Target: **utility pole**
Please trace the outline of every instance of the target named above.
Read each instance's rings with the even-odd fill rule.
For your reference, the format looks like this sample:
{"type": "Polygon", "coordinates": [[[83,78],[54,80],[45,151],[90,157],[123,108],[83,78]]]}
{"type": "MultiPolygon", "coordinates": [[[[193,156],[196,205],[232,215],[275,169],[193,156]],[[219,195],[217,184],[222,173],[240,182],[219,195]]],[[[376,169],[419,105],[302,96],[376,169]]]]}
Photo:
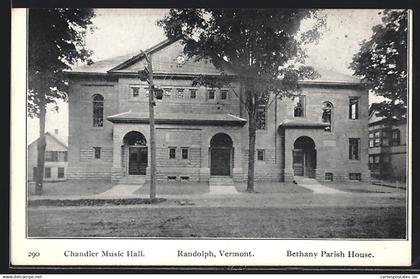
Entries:
{"type": "Polygon", "coordinates": [[[147,62],[147,67],[144,69],[147,76],[146,79],[149,85],[149,114],[150,136],[150,159],[151,157],[150,164],[150,202],[153,203],[156,198],[156,151],[155,132],[154,109],[155,104],[154,97],[154,91],[155,87],[153,83],[153,77],[152,60],[151,56],[147,53],[142,52],[144,55],[147,62]]]}

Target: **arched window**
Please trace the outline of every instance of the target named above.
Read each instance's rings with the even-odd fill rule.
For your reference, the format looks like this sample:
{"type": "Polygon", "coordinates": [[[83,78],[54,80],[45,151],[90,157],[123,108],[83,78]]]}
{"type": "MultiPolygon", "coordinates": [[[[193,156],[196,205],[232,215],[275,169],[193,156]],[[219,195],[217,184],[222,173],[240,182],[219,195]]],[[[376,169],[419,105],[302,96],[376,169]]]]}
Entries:
{"type": "Polygon", "coordinates": [[[104,103],[104,99],[102,95],[97,94],[93,96],[93,127],[103,127],[103,117],[104,103]]]}
{"type": "Polygon", "coordinates": [[[331,131],[332,116],[333,110],[333,104],[327,101],[322,103],[322,122],[327,123],[328,123],[328,127],[327,125],[324,129],[329,132],[331,131]]]}

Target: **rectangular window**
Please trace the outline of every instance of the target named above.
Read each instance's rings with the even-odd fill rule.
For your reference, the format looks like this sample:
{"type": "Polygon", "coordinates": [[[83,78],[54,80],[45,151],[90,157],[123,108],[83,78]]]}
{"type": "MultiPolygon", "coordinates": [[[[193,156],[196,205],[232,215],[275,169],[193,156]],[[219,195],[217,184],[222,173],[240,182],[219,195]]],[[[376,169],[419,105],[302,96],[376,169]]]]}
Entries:
{"type": "Polygon", "coordinates": [[[93,147],[94,151],[94,158],[96,159],[100,159],[101,157],[101,147],[93,147]]]}
{"type": "Polygon", "coordinates": [[[167,176],[168,181],[176,181],[176,178],[178,177],[174,176],[167,176]]]}
{"type": "Polygon", "coordinates": [[[58,152],[56,151],[45,151],[45,161],[51,161],[55,162],[58,161],[58,152]]]}
{"type": "Polygon", "coordinates": [[[165,88],[164,91],[164,96],[169,97],[171,96],[171,88],[165,88]]]}
{"type": "Polygon", "coordinates": [[[37,172],[37,167],[33,167],[33,180],[36,180],[37,172]]]}
{"type": "Polygon", "coordinates": [[[189,176],[182,176],[180,177],[181,181],[189,181],[189,176]]]}
{"type": "Polygon", "coordinates": [[[59,167],[58,170],[57,177],[60,178],[64,178],[64,167],[59,167]]]}
{"type": "Polygon", "coordinates": [[[257,129],[264,130],[266,129],[266,117],[267,115],[266,110],[266,106],[264,105],[259,105],[257,109],[256,119],[256,123],[257,129]]]}
{"type": "Polygon", "coordinates": [[[215,99],[215,90],[208,90],[208,99],[212,100],[215,99]]]}
{"type": "Polygon", "coordinates": [[[228,99],[228,91],[226,90],[221,90],[221,99],[224,100],[228,99]]]}
{"type": "Polygon", "coordinates": [[[359,160],[360,158],[360,154],[359,145],[360,139],[358,138],[349,138],[349,159],[352,160],[359,160]]]}
{"type": "Polygon", "coordinates": [[[258,149],[257,152],[257,160],[260,161],[264,161],[265,159],[265,150],[263,149],[258,149]]]}
{"type": "Polygon", "coordinates": [[[44,177],[47,178],[51,178],[51,168],[47,167],[44,169],[44,177]]]}
{"type": "Polygon", "coordinates": [[[354,181],[361,181],[361,173],[349,173],[349,180],[354,181]]]}
{"type": "Polygon", "coordinates": [[[67,153],[68,155],[67,151],[58,151],[58,161],[63,162],[67,162],[67,153]]]}
{"type": "Polygon", "coordinates": [[[380,159],[380,155],[370,155],[369,158],[369,169],[371,170],[375,170],[379,169],[380,159]]]}
{"type": "Polygon", "coordinates": [[[395,146],[396,146],[401,144],[401,140],[400,131],[397,129],[396,129],[392,131],[392,145],[395,146]]]}
{"type": "Polygon", "coordinates": [[[190,89],[190,99],[196,99],[196,91],[198,90],[194,89],[190,89]]]}
{"type": "Polygon", "coordinates": [[[379,147],[381,144],[381,133],[380,131],[376,131],[374,134],[374,145],[375,147],[379,147]]]}
{"type": "Polygon", "coordinates": [[[189,151],[187,147],[182,147],[181,150],[182,155],[182,159],[188,159],[189,157],[189,152],[187,151],[189,151]]]}
{"type": "Polygon", "coordinates": [[[148,98],[149,96],[149,87],[146,87],[144,88],[145,92],[145,97],[148,98]]]}
{"type": "Polygon", "coordinates": [[[369,133],[369,146],[370,148],[374,147],[374,133],[369,133]]]}
{"type": "Polygon", "coordinates": [[[179,88],[178,90],[177,88],[177,97],[179,98],[183,98],[184,96],[184,89],[179,88]]]}
{"type": "Polygon", "coordinates": [[[304,117],[305,115],[305,96],[300,95],[298,96],[294,96],[294,100],[293,98],[294,104],[294,117],[304,117]]]}
{"type": "Polygon", "coordinates": [[[132,87],[131,89],[132,93],[132,97],[138,97],[139,95],[139,88],[137,87],[132,87]]]}
{"type": "Polygon", "coordinates": [[[359,98],[357,97],[351,97],[349,100],[349,119],[359,119],[359,98]]]}
{"type": "Polygon", "coordinates": [[[325,175],[325,180],[328,181],[333,181],[333,173],[329,172],[326,172],[325,175]]]}
{"type": "Polygon", "coordinates": [[[175,159],[176,157],[176,147],[169,147],[169,159],[175,159]]]}

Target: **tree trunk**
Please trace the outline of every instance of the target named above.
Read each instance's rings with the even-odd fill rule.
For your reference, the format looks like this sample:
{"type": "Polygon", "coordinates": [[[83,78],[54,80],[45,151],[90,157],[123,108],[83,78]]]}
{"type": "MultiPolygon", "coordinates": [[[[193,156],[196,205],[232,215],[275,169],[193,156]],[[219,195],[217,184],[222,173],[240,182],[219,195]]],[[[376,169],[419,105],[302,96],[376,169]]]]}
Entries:
{"type": "Polygon", "coordinates": [[[254,181],[255,159],[255,148],[256,130],[255,109],[253,106],[249,106],[248,109],[249,123],[248,121],[249,135],[249,149],[248,170],[247,192],[254,192],[254,181]]]}
{"type": "Polygon", "coordinates": [[[39,119],[39,138],[37,144],[37,160],[35,193],[37,195],[41,195],[43,191],[44,168],[45,162],[46,139],[45,138],[45,127],[46,111],[45,92],[41,92],[39,98],[40,102],[39,103],[40,108],[39,119]]]}

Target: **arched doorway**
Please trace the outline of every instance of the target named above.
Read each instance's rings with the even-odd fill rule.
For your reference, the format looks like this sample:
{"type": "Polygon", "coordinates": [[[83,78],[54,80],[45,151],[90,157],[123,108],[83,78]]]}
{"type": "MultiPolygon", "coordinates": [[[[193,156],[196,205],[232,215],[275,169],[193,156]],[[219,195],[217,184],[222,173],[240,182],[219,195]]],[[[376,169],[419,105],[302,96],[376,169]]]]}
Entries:
{"type": "Polygon", "coordinates": [[[126,158],[128,164],[127,173],[129,175],[145,175],[147,166],[148,156],[148,150],[146,144],[146,140],[143,134],[139,132],[135,131],[131,131],[125,135],[123,140],[124,144],[124,151],[127,152],[128,158],[126,158]]]}
{"type": "Polygon", "coordinates": [[[228,134],[220,133],[213,136],[210,142],[210,174],[216,176],[231,176],[231,170],[233,167],[233,144],[232,140],[228,134]]]}
{"type": "Polygon", "coordinates": [[[294,144],[293,155],[293,168],[295,176],[303,176],[313,178],[315,178],[316,164],[316,153],[315,144],[312,138],[305,136],[297,138],[294,144]]]}

